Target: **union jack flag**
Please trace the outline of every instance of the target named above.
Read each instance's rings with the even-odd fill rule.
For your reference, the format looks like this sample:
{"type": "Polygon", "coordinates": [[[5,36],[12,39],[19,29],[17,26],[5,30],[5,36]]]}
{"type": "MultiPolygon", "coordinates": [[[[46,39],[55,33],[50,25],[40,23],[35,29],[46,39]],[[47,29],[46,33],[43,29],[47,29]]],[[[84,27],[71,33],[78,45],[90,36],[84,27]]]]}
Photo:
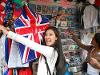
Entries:
{"type": "MultiPolygon", "coordinates": [[[[16,21],[14,23],[15,31],[16,33],[21,35],[27,38],[40,44],[41,42],[41,32],[42,34],[47,27],[48,27],[49,23],[48,19],[44,17],[43,17],[40,15],[36,13],[32,13],[27,6],[24,6],[24,10],[23,8],[22,13],[20,17],[16,19],[16,21]]],[[[30,49],[30,48],[19,43],[18,43],[20,55],[22,60],[22,63],[25,63],[35,59],[39,57],[40,55],[40,53],[34,51],[30,49]]],[[[23,41],[25,41],[24,39],[23,41]]]]}

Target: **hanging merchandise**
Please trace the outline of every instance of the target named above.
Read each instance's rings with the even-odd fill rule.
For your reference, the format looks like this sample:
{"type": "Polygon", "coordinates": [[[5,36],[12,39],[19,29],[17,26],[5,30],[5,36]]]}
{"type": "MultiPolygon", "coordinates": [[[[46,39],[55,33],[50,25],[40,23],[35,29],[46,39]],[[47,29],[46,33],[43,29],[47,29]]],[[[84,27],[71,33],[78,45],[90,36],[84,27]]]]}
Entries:
{"type": "Polygon", "coordinates": [[[13,4],[13,19],[16,20],[21,14],[24,4],[27,4],[28,6],[29,0],[12,0],[13,4]]]}
{"type": "MultiPolygon", "coordinates": [[[[4,44],[5,48],[5,60],[7,64],[7,68],[5,70],[4,68],[3,75],[17,75],[17,71],[14,70],[17,68],[19,68],[20,72],[19,73],[19,75],[22,75],[20,74],[25,75],[32,75],[32,74],[31,70],[27,68],[28,69],[25,68],[25,71],[23,71],[23,74],[21,72],[22,72],[22,68],[21,70],[20,68],[27,67],[29,67],[29,63],[23,64],[22,63],[19,52],[18,51],[18,47],[15,41],[10,40],[9,38],[5,38],[5,46],[4,44]],[[15,51],[15,55],[14,53],[15,51]],[[27,74],[26,73],[27,71],[27,74]],[[30,74],[29,73],[30,71],[30,74]]],[[[13,15],[15,15],[15,13],[13,13],[13,5],[11,0],[9,0],[5,3],[7,3],[5,8],[6,14],[3,21],[5,26],[10,28],[11,30],[12,28],[12,27],[8,25],[12,25],[13,27],[13,22],[11,23],[8,22],[14,19],[13,18],[13,15]]],[[[40,19],[40,17],[38,17],[39,21],[38,19],[39,22],[42,20],[40,19]]],[[[13,20],[15,20],[19,20],[17,18],[13,20]]]]}
{"type": "MultiPolygon", "coordinates": [[[[32,75],[32,73],[31,68],[22,68],[24,69],[19,69],[18,71],[18,75],[32,75]]],[[[15,74],[14,73],[14,75],[15,75],[15,74]]]]}
{"type": "Polygon", "coordinates": [[[95,0],[95,5],[98,7],[100,7],[100,0],[95,0]]]}
{"type": "Polygon", "coordinates": [[[13,9],[14,7],[13,12],[13,20],[15,20],[21,15],[22,9],[23,8],[17,8],[17,4],[13,4],[13,9]]]}
{"type": "Polygon", "coordinates": [[[4,75],[2,74],[3,72],[3,67],[6,66],[5,57],[4,59],[5,56],[4,51],[5,53],[4,48],[4,44],[5,42],[4,41],[6,36],[4,35],[3,34],[0,38],[0,75],[4,75]]]}
{"type": "Polygon", "coordinates": [[[89,6],[86,6],[83,12],[84,12],[83,15],[83,17],[84,29],[89,29],[87,28],[95,27],[99,25],[97,22],[98,16],[98,12],[96,8],[92,5],[87,5],[89,6]]]}
{"type": "MultiPolygon", "coordinates": [[[[11,25],[13,25],[10,22],[11,19],[12,19],[12,14],[13,14],[12,1],[11,0],[2,0],[5,3],[5,6],[4,6],[4,15],[3,18],[2,18],[2,15],[1,18],[2,18],[2,20],[0,24],[3,24],[5,26],[11,28],[11,25]]],[[[4,75],[9,75],[8,73],[10,73],[10,69],[9,72],[8,71],[7,69],[9,68],[7,67],[8,61],[9,60],[10,47],[12,46],[10,44],[11,44],[11,40],[5,37],[5,40],[4,41],[5,41],[4,46],[5,48],[4,49],[6,50],[4,51],[5,53],[4,53],[5,54],[5,58],[4,57],[5,61],[4,62],[6,63],[6,66],[7,68],[4,70],[4,72],[3,72],[4,75]],[[9,44],[9,45],[8,45],[9,44]]],[[[2,65],[5,66],[5,65],[2,65]]],[[[9,74],[12,75],[12,74],[9,74]]]]}
{"type": "Polygon", "coordinates": [[[7,0],[5,8],[5,15],[6,13],[4,20],[4,24],[3,22],[4,26],[8,27],[7,26],[9,27],[10,26],[9,21],[10,20],[12,19],[13,10],[12,5],[12,1],[11,0],[7,0]]]}
{"type": "Polygon", "coordinates": [[[53,0],[36,0],[36,4],[45,5],[49,5],[53,3],[53,0]]]}
{"type": "Polygon", "coordinates": [[[100,1],[99,0],[95,0],[95,4],[94,4],[96,7],[98,11],[98,23],[100,26],[100,1]]]}
{"type": "Polygon", "coordinates": [[[8,69],[9,68],[5,67],[3,69],[3,75],[8,75],[8,69]]]}
{"type": "Polygon", "coordinates": [[[24,3],[23,4],[22,0],[12,0],[13,3],[16,3],[16,6],[17,4],[16,8],[20,8],[23,7],[24,3]]]}
{"type": "Polygon", "coordinates": [[[3,23],[5,16],[5,12],[6,0],[1,0],[0,5],[0,24],[4,24],[3,23]]]}
{"type": "Polygon", "coordinates": [[[66,8],[74,6],[73,5],[70,1],[64,0],[60,0],[60,3],[61,7],[66,8]]]}
{"type": "MultiPolygon", "coordinates": [[[[44,17],[43,17],[40,15],[36,13],[32,13],[29,8],[25,5],[23,8],[22,12],[19,18],[17,18],[14,22],[15,31],[16,33],[28,38],[35,41],[35,42],[40,43],[42,31],[43,33],[46,27],[47,29],[49,22],[48,24],[48,19],[44,17]]],[[[25,62],[27,64],[27,62],[31,62],[30,61],[35,59],[39,57],[40,55],[39,53],[35,52],[29,48],[19,43],[16,43],[14,40],[11,47],[11,51],[9,60],[8,67],[23,67],[27,66],[26,64],[25,66],[25,62]],[[21,60],[19,61],[20,58],[17,57],[21,56],[21,60]],[[22,59],[22,63],[21,61],[22,59]],[[20,52],[17,52],[18,51],[20,52]],[[13,59],[14,58],[16,59],[13,59]],[[23,64],[24,63],[24,66],[23,64]]]]}
{"type": "Polygon", "coordinates": [[[13,4],[13,17],[12,15],[13,20],[16,20],[20,15],[22,11],[23,6],[25,2],[26,1],[18,0],[12,0],[13,4]]]}

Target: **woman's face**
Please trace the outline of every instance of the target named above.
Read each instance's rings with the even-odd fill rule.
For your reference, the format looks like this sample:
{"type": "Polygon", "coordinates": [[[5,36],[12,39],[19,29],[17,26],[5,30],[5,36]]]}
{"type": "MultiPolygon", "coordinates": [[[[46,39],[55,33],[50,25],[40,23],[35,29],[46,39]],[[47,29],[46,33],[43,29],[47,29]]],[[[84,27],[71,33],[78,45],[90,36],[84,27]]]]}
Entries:
{"type": "Polygon", "coordinates": [[[57,38],[53,30],[51,29],[50,29],[46,31],[45,36],[44,38],[47,46],[52,46],[55,42],[57,39],[57,38]]]}

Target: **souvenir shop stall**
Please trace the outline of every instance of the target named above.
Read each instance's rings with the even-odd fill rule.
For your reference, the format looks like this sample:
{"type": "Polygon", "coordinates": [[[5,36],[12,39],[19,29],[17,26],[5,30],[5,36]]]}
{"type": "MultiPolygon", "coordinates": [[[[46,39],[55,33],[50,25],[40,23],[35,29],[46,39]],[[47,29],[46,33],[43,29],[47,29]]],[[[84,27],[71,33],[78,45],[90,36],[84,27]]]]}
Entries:
{"type": "MultiPolygon", "coordinates": [[[[43,32],[48,25],[48,22],[51,23],[49,24],[58,28],[60,32],[62,45],[64,55],[66,60],[69,64],[69,70],[72,74],[73,75],[83,75],[82,66],[82,64],[85,60],[87,56],[87,51],[79,47],[72,39],[72,37],[67,34],[66,31],[68,28],[76,32],[76,34],[81,41],[83,43],[89,45],[91,41],[91,39],[96,32],[100,32],[100,1],[98,0],[1,0],[0,3],[0,24],[2,24],[6,27],[15,32],[22,35],[22,36],[27,37],[32,40],[34,39],[36,42],[40,43],[40,39],[36,40],[34,38],[36,38],[42,38],[37,35],[33,36],[35,37],[33,38],[29,38],[33,35],[26,35],[30,33],[35,34],[30,31],[26,31],[29,29],[27,28],[23,28],[21,29],[22,26],[27,27],[29,22],[32,27],[32,23],[35,22],[32,16],[34,13],[34,12],[39,14],[38,16],[36,13],[34,17],[38,20],[36,17],[42,15],[40,16],[46,17],[43,19],[47,20],[48,18],[48,20],[42,29],[38,29],[39,33],[43,32]]],[[[29,68],[25,68],[27,67],[29,67],[31,61],[34,62],[41,55],[37,52],[34,52],[30,49],[21,44],[11,40],[10,39],[5,37],[1,31],[0,32],[0,75],[18,75],[18,74],[22,75],[26,75],[27,71],[28,73],[28,75],[32,75],[32,74],[32,73],[29,68]],[[24,74],[20,74],[23,73],[26,71],[26,73],[24,74]],[[18,69],[21,68],[23,68],[22,69],[18,69]],[[23,70],[24,67],[25,69],[23,70]]],[[[35,30],[35,27],[31,28],[35,30]]],[[[35,25],[37,24],[40,25],[37,22],[35,25]]],[[[33,74],[33,75],[35,75],[37,74],[33,74]]]]}

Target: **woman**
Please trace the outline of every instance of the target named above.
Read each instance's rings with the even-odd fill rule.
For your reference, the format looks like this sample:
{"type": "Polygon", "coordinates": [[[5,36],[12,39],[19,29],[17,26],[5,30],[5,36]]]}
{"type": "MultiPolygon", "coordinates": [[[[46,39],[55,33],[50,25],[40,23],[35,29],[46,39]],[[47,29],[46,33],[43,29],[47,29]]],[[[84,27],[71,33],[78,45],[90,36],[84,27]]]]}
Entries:
{"type": "Polygon", "coordinates": [[[92,38],[91,45],[85,45],[81,43],[81,42],[77,37],[73,31],[69,30],[68,29],[68,33],[72,36],[72,38],[77,44],[79,46],[84,49],[88,51],[87,61],[88,67],[89,68],[90,66],[91,69],[87,69],[87,73],[89,73],[89,75],[95,75],[93,74],[98,75],[99,75],[100,70],[99,72],[100,68],[100,54],[97,53],[100,53],[100,33],[95,33],[94,37],[92,38]],[[94,72],[94,70],[95,70],[95,71],[94,72]]]}
{"type": "Polygon", "coordinates": [[[65,60],[62,49],[60,36],[58,31],[57,28],[53,27],[52,26],[47,28],[44,34],[44,45],[41,45],[30,40],[26,38],[21,36],[21,35],[16,34],[11,31],[9,31],[4,27],[0,25],[0,30],[2,30],[4,34],[6,34],[8,38],[12,38],[11,39],[21,43],[28,46],[32,49],[41,53],[42,54],[40,58],[39,57],[39,61],[37,75],[64,75],[64,74],[66,70],[65,63],[66,65],[65,60]],[[26,41],[23,41],[24,40],[26,41]]]}

